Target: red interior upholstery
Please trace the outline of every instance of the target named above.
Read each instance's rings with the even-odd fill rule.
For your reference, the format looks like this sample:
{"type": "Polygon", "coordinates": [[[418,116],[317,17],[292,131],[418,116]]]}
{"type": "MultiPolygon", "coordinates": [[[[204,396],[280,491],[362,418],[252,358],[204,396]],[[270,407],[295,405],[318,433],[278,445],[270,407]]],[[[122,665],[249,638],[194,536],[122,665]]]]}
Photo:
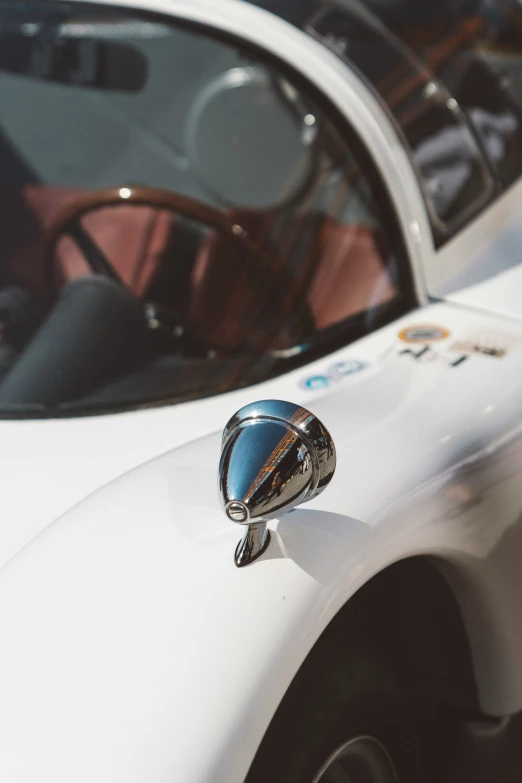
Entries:
{"type": "MultiPolygon", "coordinates": [[[[317,330],[323,329],[393,297],[395,290],[370,229],[362,225],[342,224],[329,217],[318,215],[282,219],[280,212],[235,211],[231,217],[247,231],[251,243],[262,249],[263,272],[256,271],[256,259],[245,257],[244,248],[212,230],[202,245],[194,265],[188,303],[188,318],[191,328],[201,339],[218,348],[234,352],[247,338],[255,342],[254,326],[263,312],[269,312],[269,321],[260,328],[260,340],[270,326],[272,315],[266,305],[272,303],[277,316],[288,322],[305,300],[317,330]],[[274,248],[270,248],[270,236],[278,232],[274,248]]],[[[95,240],[126,284],[139,296],[145,292],[163,258],[176,216],[149,207],[119,206],[103,208],[84,217],[81,223],[95,240]]],[[[23,198],[6,204],[7,218],[18,241],[11,253],[11,276],[17,282],[44,294],[43,245],[45,231],[64,205],[81,195],[81,191],[30,184],[23,190],[23,198]]],[[[90,273],[87,263],[73,241],[65,236],[57,246],[56,270],[63,281],[90,273]]],[[[300,338],[300,334],[279,336],[277,347],[287,347],[300,338]]]]}
{"type": "Polygon", "coordinates": [[[376,245],[373,232],[365,226],[354,224],[341,224],[327,217],[320,232],[317,264],[308,295],[308,302],[314,317],[316,328],[321,329],[331,326],[366,309],[391,300],[396,293],[396,289],[384,264],[381,254],[376,245]]]}
{"type": "MultiPolygon", "coordinates": [[[[285,255],[278,258],[267,246],[266,237],[275,214],[246,212],[235,212],[234,219],[247,231],[252,242],[258,244],[263,236],[267,263],[272,262],[275,287],[284,288],[281,307],[286,308],[287,318],[302,304],[303,292],[317,330],[329,327],[366,309],[392,299],[396,291],[370,229],[361,225],[340,223],[329,217],[321,217],[308,242],[302,243],[304,219],[284,231],[285,255]],[[297,243],[301,244],[299,256],[289,268],[289,261],[297,243]]],[[[256,317],[267,304],[266,299],[274,296],[274,284],[266,287],[264,279],[260,282],[253,266],[245,262],[244,254],[215,235],[210,237],[195,263],[190,309],[191,320],[201,338],[222,349],[233,350],[252,337],[251,330],[256,317]]],[[[287,347],[292,344],[292,335],[279,339],[273,347],[287,347]]]]}
{"type": "MultiPolygon", "coordinates": [[[[253,266],[255,258],[246,258],[244,249],[237,244],[212,231],[203,245],[194,265],[188,315],[192,328],[201,339],[221,349],[234,350],[243,343],[245,330],[263,306],[256,291],[258,280],[253,266]]],[[[234,218],[247,233],[252,244],[263,249],[268,261],[273,260],[277,266],[277,258],[271,254],[266,242],[273,216],[269,213],[244,212],[234,214],[234,218]]]]}
{"type": "MultiPolygon", "coordinates": [[[[173,216],[169,213],[146,207],[120,206],[101,209],[82,218],[82,224],[95,240],[126,284],[138,295],[143,293],[160,262],[172,227],[173,216]]],[[[13,251],[10,267],[12,276],[20,283],[40,293],[45,294],[45,284],[43,264],[43,246],[46,229],[65,205],[82,195],[82,191],[30,184],[24,189],[22,200],[15,207],[7,205],[8,219],[17,223],[16,234],[22,238],[13,251]]],[[[91,272],[87,263],[73,241],[65,236],[58,244],[56,256],[57,280],[65,281],[91,272]]]]}

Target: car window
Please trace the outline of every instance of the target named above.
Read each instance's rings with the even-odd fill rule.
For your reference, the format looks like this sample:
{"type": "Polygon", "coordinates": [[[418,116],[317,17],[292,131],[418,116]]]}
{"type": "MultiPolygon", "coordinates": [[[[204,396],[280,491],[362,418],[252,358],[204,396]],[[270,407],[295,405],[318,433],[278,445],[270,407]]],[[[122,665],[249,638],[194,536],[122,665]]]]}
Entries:
{"type": "Polygon", "coordinates": [[[366,6],[372,9],[405,46],[423,60],[440,82],[445,85],[469,119],[493,168],[505,188],[522,174],[522,8],[516,0],[472,0],[468,2],[437,2],[420,4],[401,0],[383,3],[379,0],[364,0],[366,6]]]}
{"type": "Polygon", "coordinates": [[[397,225],[365,150],[349,129],[341,128],[300,81],[239,45],[157,17],[61,4],[0,2],[0,325],[0,414],[41,415],[105,410],[212,394],[270,377],[359,337],[396,316],[409,304],[405,258],[397,225]]]}
{"type": "MultiPolygon", "coordinates": [[[[369,82],[391,115],[416,168],[429,212],[436,244],[442,244],[490,199],[494,192],[494,180],[467,115],[423,52],[415,52],[407,47],[390,31],[394,28],[380,24],[376,16],[369,13],[359,3],[350,3],[341,8],[333,4],[324,8],[310,21],[309,30],[360,71],[361,75],[369,82]]],[[[393,6],[393,3],[375,3],[377,11],[393,6]]]]}

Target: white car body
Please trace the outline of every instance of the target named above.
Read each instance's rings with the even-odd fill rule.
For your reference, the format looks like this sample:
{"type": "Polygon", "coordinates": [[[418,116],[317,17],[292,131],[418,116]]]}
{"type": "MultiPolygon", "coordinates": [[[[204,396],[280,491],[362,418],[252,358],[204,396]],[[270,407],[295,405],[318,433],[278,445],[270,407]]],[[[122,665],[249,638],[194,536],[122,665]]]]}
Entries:
{"type": "Polygon", "coordinates": [[[357,76],[320,43],[267,12],[235,0],[112,0],[108,5],[146,9],[219,28],[263,47],[298,69],[329,98],[363,136],[392,194],[415,270],[419,309],[337,352],[270,381],[213,398],[158,408],[78,419],[0,421],[3,452],[0,539],[0,779],[6,783],[139,782],[241,783],[288,684],[327,625],[363,584],[395,562],[414,557],[431,559],[446,579],[461,611],[470,643],[480,707],[487,716],[509,716],[522,710],[522,571],[519,564],[522,547],[522,268],[516,265],[479,284],[473,279],[474,256],[490,252],[493,264],[504,245],[490,233],[501,217],[512,248],[518,243],[521,184],[515,186],[439,252],[434,248],[416,175],[383,109],[357,76]],[[249,568],[237,569],[232,556],[240,534],[223,514],[216,489],[221,430],[234,411],[255,399],[288,399],[311,409],[329,429],[337,448],[338,466],[331,486],[315,500],[270,525],[273,539],[265,554],[249,568]],[[419,347],[400,338],[403,329],[434,325],[446,334],[417,359],[419,347]],[[444,292],[444,301],[429,303],[445,287],[454,261],[470,269],[469,286],[444,292]],[[500,347],[500,357],[470,351],[466,362],[452,366],[468,343],[500,347]]]}

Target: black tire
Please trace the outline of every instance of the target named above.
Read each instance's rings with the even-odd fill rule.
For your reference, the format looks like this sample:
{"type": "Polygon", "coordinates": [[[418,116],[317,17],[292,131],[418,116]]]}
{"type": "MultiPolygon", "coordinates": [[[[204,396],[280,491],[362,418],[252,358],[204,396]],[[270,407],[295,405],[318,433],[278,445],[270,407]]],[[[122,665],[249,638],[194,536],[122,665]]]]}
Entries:
{"type": "MultiPolygon", "coordinates": [[[[370,737],[386,750],[393,763],[398,783],[422,783],[424,779],[419,742],[415,728],[415,719],[407,699],[402,693],[389,669],[376,653],[356,639],[339,636],[319,641],[306,660],[296,676],[278,709],[259,748],[246,779],[245,783],[311,783],[325,762],[343,744],[355,738],[370,737]]],[[[373,778],[355,775],[346,779],[353,783],[373,778]]]]}

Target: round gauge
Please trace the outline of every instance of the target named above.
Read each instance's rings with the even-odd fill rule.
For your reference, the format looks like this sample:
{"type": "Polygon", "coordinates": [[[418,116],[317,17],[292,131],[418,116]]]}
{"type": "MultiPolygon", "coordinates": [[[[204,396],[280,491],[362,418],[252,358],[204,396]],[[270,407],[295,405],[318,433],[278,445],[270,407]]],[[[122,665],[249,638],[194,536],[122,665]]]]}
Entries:
{"type": "Polygon", "coordinates": [[[304,185],[311,173],[312,153],[310,147],[315,134],[316,117],[310,113],[303,114],[293,102],[297,98],[294,90],[286,94],[283,88],[273,83],[268,75],[252,67],[230,69],[206,86],[197,96],[188,117],[186,145],[191,163],[202,185],[221,206],[255,208],[270,208],[292,199],[304,185]]]}

